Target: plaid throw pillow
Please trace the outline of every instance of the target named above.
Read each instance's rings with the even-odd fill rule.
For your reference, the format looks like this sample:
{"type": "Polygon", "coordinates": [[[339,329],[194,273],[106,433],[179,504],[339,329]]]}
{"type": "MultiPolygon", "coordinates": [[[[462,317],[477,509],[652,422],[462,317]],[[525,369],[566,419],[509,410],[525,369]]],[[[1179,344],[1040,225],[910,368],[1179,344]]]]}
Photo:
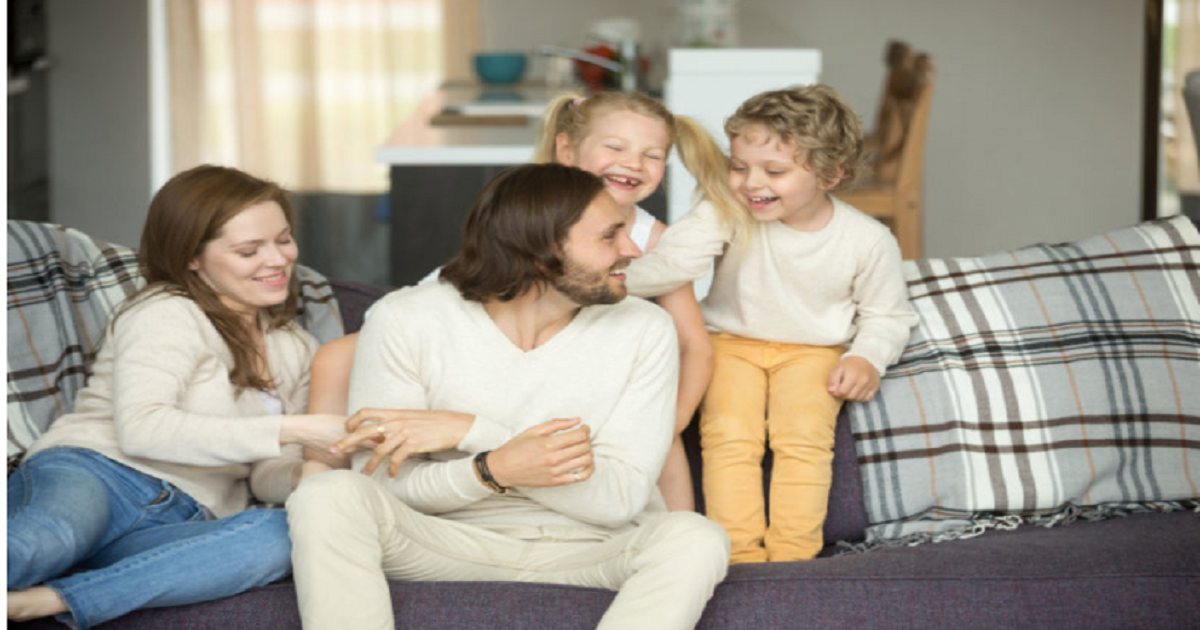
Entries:
{"type": "MultiPolygon", "coordinates": [[[[31,443],[56,419],[72,410],[77,391],[82,388],[103,337],[110,313],[119,303],[143,285],[134,250],[95,239],[79,231],[51,224],[8,220],[8,335],[7,358],[8,380],[8,461],[10,471],[31,443]]],[[[344,334],[336,298],[325,276],[299,264],[295,268],[301,291],[299,323],[323,343],[344,334]]]]}
{"type": "Polygon", "coordinates": [[[83,385],[90,365],[97,351],[111,310],[142,284],[134,250],[96,240],[78,231],[47,224],[9,220],[8,225],[8,279],[7,358],[8,380],[8,457],[10,469],[28,447],[54,420],[72,410],[76,393],[83,385]]]}
{"type": "Polygon", "coordinates": [[[910,297],[922,319],[898,364],[888,370],[878,396],[869,403],[849,406],[869,523],[867,545],[937,541],[1030,522],[1049,524],[1134,510],[1195,508],[1200,492],[1200,236],[1190,220],[1180,217],[1147,223],[1070,244],[1042,245],[986,257],[904,262],[910,297]]]}

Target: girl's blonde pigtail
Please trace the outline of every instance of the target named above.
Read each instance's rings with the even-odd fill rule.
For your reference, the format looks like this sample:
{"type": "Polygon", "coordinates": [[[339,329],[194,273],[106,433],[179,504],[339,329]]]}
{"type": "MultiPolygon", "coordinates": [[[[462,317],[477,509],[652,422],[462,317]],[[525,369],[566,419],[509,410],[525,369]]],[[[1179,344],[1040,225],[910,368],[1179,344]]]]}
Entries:
{"type": "Polygon", "coordinates": [[[573,93],[565,93],[553,99],[547,106],[543,114],[541,123],[535,143],[535,150],[532,162],[537,163],[556,163],[556,137],[559,132],[563,116],[576,100],[582,98],[582,95],[573,93]]]}
{"type": "Polygon", "coordinates": [[[708,201],[713,204],[722,220],[734,233],[737,240],[748,238],[753,232],[753,220],[728,185],[728,159],[713,138],[701,124],[686,116],[675,115],[675,122],[678,152],[685,167],[697,181],[697,188],[708,201]]]}

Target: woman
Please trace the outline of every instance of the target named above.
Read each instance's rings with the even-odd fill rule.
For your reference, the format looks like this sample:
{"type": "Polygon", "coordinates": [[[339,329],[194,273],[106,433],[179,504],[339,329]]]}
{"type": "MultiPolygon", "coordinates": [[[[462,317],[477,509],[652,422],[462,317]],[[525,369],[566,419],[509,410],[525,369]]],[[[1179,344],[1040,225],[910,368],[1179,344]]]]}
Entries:
{"type": "Polygon", "coordinates": [[[86,387],[79,392],[74,412],[57,420],[29,449],[29,456],[8,480],[8,619],[23,620],[52,615],[76,628],[87,628],[139,608],[179,605],[225,597],[280,578],[290,573],[290,544],[284,510],[248,508],[252,500],[282,504],[305,472],[301,447],[326,450],[345,433],[343,415],[300,415],[308,393],[308,369],[317,342],[293,322],[298,292],[292,271],[298,251],[292,235],[293,212],[285,193],[279,186],[227,167],[201,166],[175,176],[152,199],[139,251],[139,265],[148,285],[123,303],[111,322],[86,387]]]}

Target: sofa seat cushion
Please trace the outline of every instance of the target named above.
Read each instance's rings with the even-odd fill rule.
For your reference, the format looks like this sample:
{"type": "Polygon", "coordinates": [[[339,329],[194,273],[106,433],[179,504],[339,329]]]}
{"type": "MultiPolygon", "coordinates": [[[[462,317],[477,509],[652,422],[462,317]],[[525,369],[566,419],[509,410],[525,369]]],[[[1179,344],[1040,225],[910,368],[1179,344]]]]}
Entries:
{"type": "Polygon", "coordinates": [[[1096,522],[1081,522],[1066,528],[1022,527],[943,544],[892,548],[801,563],[753,564],[735,566],[709,606],[699,628],[780,628],[784,627],[877,628],[899,627],[1044,628],[1200,628],[1200,516],[1188,512],[1139,514],[1096,522]]]}
{"type": "MultiPolygon", "coordinates": [[[[970,627],[974,629],[1025,627],[1084,628],[1200,628],[1200,515],[1179,512],[1168,514],[1141,514],[1060,528],[1022,527],[947,544],[894,548],[799,563],[746,564],[734,566],[709,603],[698,629],[766,630],[776,628],[970,627]]],[[[460,630],[504,627],[553,630],[593,628],[613,599],[613,593],[599,589],[541,584],[451,582],[391,583],[397,627],[430,630],[460,630]]],[[[288,580],[222,600],[183,607],[138,611],[110,623],[113,630],[300,628],[294,586],[288,580]]],[[[41,630],[62,627],[47,619],[19,627],[41,630]]]]}

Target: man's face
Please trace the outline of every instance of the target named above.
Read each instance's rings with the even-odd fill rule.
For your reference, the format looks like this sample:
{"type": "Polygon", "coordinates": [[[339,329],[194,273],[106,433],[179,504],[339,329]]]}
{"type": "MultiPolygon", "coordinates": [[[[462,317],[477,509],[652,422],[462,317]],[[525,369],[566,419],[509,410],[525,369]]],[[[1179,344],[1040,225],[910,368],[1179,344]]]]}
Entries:
{"type": "Polygon", "coordinates": [[[602,192],[593,199],[577,223],[570,228],[563,246],[564,274],[553,283],[555,289],[581,306],[618,303],[626,294],[624,270],[632,259],[640,257],[643,253],[630,239],[624,214],[608,192],[602,192]]]}

